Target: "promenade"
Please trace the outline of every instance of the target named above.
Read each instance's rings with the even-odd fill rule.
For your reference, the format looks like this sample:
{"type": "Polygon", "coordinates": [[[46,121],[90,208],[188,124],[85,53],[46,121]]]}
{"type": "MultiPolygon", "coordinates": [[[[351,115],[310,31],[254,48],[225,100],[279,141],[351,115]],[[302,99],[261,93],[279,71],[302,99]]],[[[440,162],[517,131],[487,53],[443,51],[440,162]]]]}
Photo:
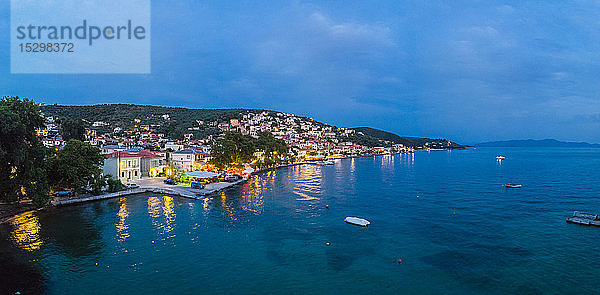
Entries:
{"type": "Polygon", "coordinates": [[[147,193],[151,193],[165,195],[178,196],[193,199],[201,199],[207,196],[217,193],[242,182],[246,181],[246,179],[242,179],[234,182],[219,182],[207,184],[204,189],[192,189],[191,187],[184,185],[170,185],[164,184],[165,178],[147,178],[138,180],[135,182],[140,188],[127,189],[122,191],[94,196],[69,198],[56,198],[52,199],[51,204],[54,206],[58,206],[93,201],[114,198],[147,193]]]}

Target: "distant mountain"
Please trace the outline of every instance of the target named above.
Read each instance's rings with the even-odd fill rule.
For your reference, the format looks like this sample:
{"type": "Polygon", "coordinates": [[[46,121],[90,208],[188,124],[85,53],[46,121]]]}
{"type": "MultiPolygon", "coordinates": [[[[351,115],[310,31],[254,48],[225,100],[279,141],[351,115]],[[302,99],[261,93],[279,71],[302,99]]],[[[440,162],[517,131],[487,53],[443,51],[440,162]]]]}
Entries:
{"type": "Polygon", "coordinates": [[[433,139],[429,138],[407,137],[403,137],[390,132],[385,131],[369,127],[356,127],[352,129],[359,133],[361,133],[368,137],[371,137],[380,140],[387,141],[398,144],[403,144],[404,146],[415,147],[424,147],[450,149],[464,149],[464,146],[448,140],[446,139],[433,139]]]}
{"type": "Polygon", "coordinates": [[[476,144],[477,147],[561,147],[584,148],[600,148],[600,144],[593,144],[585,142],[566,142],[560,141],[553,139],[535,140],[531,139],[525,140],[513,140],[501,141],[487,142],[476,144]]]}

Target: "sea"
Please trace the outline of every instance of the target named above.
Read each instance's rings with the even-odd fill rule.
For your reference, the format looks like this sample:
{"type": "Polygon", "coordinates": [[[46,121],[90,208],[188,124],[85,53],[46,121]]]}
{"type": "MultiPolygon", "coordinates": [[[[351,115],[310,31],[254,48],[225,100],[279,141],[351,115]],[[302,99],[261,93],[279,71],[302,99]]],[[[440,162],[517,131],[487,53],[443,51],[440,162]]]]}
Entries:
{"type": "Polygon", "coordinates": [[[342,159],[329,166],[298,165],[254,175],[247,182],[214,196],[196,200],[162,195],[139,195],[56,208],[23,214],[0,226],[0,294],[23,294],[600,294],[600,228],[570,224],[565,221],[575,210],[600,214],[600,149],[538,148],[473,148],[466,150],[436,151],[342,159]],[[371,222],[369,227],[361,227],[345,223],[346,216],[365,218],[371,222]],[[523,184],[522,189],[506,188],[505,183],[523,184]],[[498,163],[496,155],[504,155],[506,159],[498,163]]]}

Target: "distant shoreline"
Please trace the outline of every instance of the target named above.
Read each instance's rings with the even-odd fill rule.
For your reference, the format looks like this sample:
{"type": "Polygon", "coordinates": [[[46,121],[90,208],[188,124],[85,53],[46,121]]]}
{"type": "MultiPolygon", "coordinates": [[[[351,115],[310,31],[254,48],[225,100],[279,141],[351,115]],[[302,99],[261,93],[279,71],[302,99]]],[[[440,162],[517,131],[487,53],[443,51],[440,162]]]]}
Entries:
{"type": "Polygon", "coordinates": [[[471,145],[477,147],[510,147],[533,148],[553,147],[564,148],[600,148],[600,144],[596,144],[584,142],[570,142],[560,141],[552,139],[536,140],[530,139],[525,140],[511,140],[501,141],[485,142],[471,145]]]}

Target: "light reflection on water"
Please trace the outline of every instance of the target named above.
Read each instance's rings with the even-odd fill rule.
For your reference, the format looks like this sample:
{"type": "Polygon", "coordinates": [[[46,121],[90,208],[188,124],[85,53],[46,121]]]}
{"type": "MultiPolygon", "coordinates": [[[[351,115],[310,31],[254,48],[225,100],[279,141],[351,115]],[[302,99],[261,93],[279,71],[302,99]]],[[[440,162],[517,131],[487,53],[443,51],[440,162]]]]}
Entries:
{"type": "Polygon", "coordinates": [[[127,208],[126,201],[127,203],[127,198],[123,197],[119,199],[120,204],[120,208],[118,212],[117,213],[118,218],[119,216],[119,220],[116,224],[116,228],[118,239],[118,241],[122,242],[123,241],[130,237],[129,230],[128,232],[129,226],[127,222],[127,217],[129,216],[129,212],[127,208]]]}
{"type": "Polygon", "coordinates": [[[33,212],[29,212],[18,215],[12,220],[13,230],[10,235],[13,242],[20,248],[27,251],[33,251],[39,249],[43,243],[40,237],[40,232],[41,226],[38,218],[33,212]]]}
{"type": "Polygon", "coordinates": [[[5,231],[16,251],[36,259],[48,281],[48,294],[119,293],[172,294],[338,293],[367,294],[594,294],[600,287],[597,279],[600,257],[596,228],[567,225],[563,219],[576,209],[597,211],[599,179],[600,154],[557,152],[550,164],[546,152],[532,155],[516,150],[510,159],[521,156],[525,165],[511,159],[498,168],[493,161],[498,152],[469,151],[446,153],[433,151],[393,156],[348,159],[329,166],[304,165],[253,176],[247,182],[213,197],[195,200],[172,197],[142,195],[71,206],[54,211],[18,216],[5,231]],[[360,228],[345,224],[342,219],[352,214],[372,220],[372,227],[360,228]],[[521,190],[506,190],[497,186],[507,177],[512,177],[527,185],[521,190]],[[456,208],[456,215],[448,213],[449,208],[456,208]],[[131,234],[121,242],[124,233],[131,234]],[[109,251],[114,248],[128,251],[109,251]]]}
{"type": "Polygon", "coordinates": [[[173,231],[174,224],[176,215],[174,208],[174,202],[173,197],[169,196],[165,196],[163,197],[164,201],[163,211],[165,219],[164,232],[167,233],[173,231]]]}
{"type": "Polygon", "coordinates": [[[319,196],[321,192],[322,178],[322,168],[327,166],[307,165],[301,165],[293,167],[291,175],[288,177],[292,188],[292,193],[298,196],[295,200],[304,201],[308,201],[319,200],[319,196]]]}

